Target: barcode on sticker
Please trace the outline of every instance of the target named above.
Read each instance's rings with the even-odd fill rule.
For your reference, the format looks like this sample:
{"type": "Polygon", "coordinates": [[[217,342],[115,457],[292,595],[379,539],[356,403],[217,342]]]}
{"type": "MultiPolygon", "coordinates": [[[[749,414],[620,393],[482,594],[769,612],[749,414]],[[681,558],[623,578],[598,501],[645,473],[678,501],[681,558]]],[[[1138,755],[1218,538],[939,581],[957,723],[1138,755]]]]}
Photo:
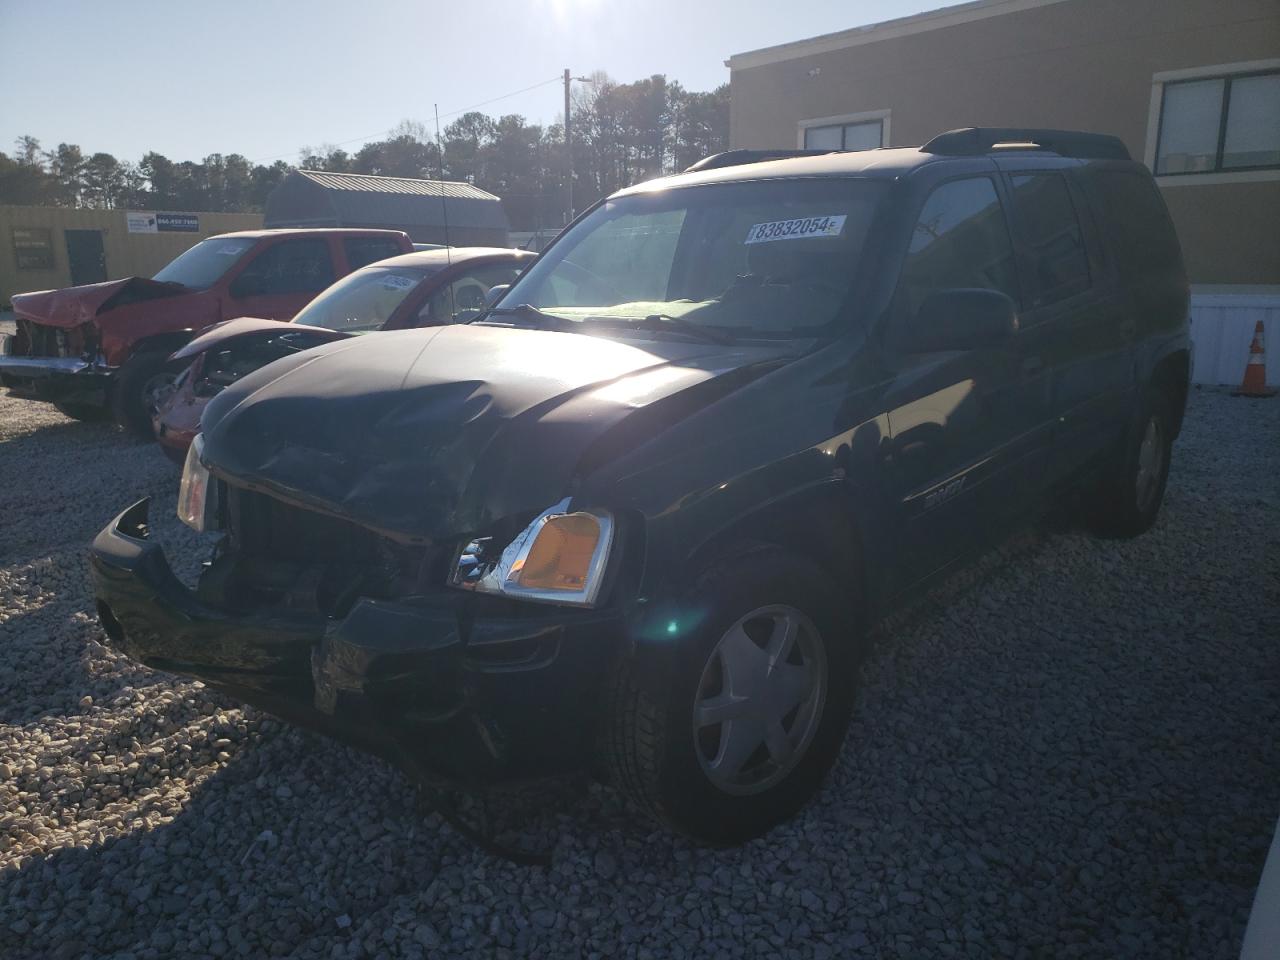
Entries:
{"type": "Polygon", "coordinates": [[[749,244],[781,240],[839,236],[842,233],[846,215],[801,218],[755,224],[749,229],[744,243],[749,244]]]}

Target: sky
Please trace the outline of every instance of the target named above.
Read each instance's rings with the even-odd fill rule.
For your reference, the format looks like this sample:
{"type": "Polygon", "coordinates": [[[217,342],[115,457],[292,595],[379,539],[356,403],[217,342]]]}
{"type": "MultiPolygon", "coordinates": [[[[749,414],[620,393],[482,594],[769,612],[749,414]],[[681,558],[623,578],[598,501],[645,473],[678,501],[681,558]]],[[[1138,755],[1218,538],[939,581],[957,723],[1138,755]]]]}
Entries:
{"type": "Polygon", "coordinates": [[[473,105],[490,114],[520,113],[533,122],[556,123],[563,110],[563,86],[557,81],[566,66],[578,77],[604,70],[614,81],[627,82],[660,73],[692,90],[710,90],[730,79],[724,61],[730,55],[949,5],[953,0],[469,0],[456,3],[396,0],[282,2],[278,0],[0,0],[0,150],[11,152],[15,137],[33,134],[47,150],[64,141],[134,161],[152,149],[174,160],[198,160],[211,153],[240,153],[255,162],[296,161],[303,145],[340,144],[351,153],[406,119],[433,125],[433,105],[438,105],[442,126],[473,105]]]}

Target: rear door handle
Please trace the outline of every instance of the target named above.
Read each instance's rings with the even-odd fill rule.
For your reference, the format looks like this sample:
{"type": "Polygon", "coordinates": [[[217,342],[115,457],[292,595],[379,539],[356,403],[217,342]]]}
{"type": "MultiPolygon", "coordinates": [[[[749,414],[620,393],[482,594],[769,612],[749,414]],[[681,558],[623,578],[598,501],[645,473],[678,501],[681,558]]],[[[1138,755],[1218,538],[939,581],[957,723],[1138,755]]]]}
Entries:
{"type": "Polygon", "coordinates": [[[1038,356],[1025,359],[1022,364],[1022,372],[1024,377],[1029,377],[1036,376],[1045,370],[1045,362],[1043,358],[1038,356]]]}

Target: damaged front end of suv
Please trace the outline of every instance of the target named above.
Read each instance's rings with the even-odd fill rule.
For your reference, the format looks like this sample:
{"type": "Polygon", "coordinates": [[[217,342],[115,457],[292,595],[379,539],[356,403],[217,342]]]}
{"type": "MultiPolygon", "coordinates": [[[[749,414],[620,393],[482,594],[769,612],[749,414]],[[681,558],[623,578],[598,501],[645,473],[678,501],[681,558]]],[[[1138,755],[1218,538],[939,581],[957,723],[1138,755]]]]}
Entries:
{"type": "Polygon", "coordinates": [[[384,755],[428,782],[469,788],[584,769],[603,770],[655,815],[688,834],[721,844],[745,839],[789,815],[810,796],[838,750],[851,705],[853,644],[844,642],[842,572],[821,569],[821,543],[852,533],[829,507],[837,497],[861,495],[853,460],[879,451],[883,424],[859,392],[862,330],[851,320],[863,246],[884,196],[884,184],[859,177],[741,182],[714,171],[689,175],[686,189],[632,189],[597,206],[524,272],[499,303],[477,322],[331,342],[275,361],[237,380],[209,402],[185,465],[178,514],[218,540],[194,589],[180,583],[147,528],[147,503],[130,506],[98,535],[91,556],[100,616],[113,643],[144,664],[202,679],[234,697],[384,755]]]}
{"type": "MultiPolygon", "coordinates": [[[[632,582],[644,528],[638,520],[592,496],[580,470],[586,454],[599,463],[601,440],[640,407],[701,384],[704,403],[734,383],[721,356],[706,364],[692,344],[668,343],[682,367],[646,350],[598,338],[465,326],[385,335],[373,343],[335,343],[254,373],[213,400],[184,467],[178,511],[185,523],[220,537],[194,591],[177,582],[160,545],[148,536],[146,500],[128,508],[98,536],[91,555],[101,618],[112,641],[142,663],[199,678],[240,699],[362,746],[450,784],[469,786],[570,770],[581,765],[593,746],[592,706],[638,607],[632,582]],[[480,381],[449,382],[446,376],[469,356],[496,352],[495,362],[480,381]],[[560,359],[545,355],[540,383],[529,384],[522,363],[550,337],[560,359]],[[337,403],[345,381],[352,393],[337,403]],[[299,416],[312,403],[317,415],[299,416]]],[[[742,353],[730,366],[767,369],[777,350],[742,353]]]]}

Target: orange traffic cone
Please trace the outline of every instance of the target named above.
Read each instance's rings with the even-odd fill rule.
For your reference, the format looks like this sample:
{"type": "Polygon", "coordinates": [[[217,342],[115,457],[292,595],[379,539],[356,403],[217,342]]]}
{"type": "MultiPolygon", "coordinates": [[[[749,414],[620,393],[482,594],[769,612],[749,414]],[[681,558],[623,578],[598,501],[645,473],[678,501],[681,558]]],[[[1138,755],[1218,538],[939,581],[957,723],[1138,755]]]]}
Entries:
{"type": "Polygon", "coordinates": [[[1262,320],[1257,320],[1254,336],[1250,348],[1250,354],[1241,386],[1232,392],[1232,396],[1259,397],[1271,397],[1277,392],[1267,388],[1264,337],[1264,325],[1262,320]]]}

